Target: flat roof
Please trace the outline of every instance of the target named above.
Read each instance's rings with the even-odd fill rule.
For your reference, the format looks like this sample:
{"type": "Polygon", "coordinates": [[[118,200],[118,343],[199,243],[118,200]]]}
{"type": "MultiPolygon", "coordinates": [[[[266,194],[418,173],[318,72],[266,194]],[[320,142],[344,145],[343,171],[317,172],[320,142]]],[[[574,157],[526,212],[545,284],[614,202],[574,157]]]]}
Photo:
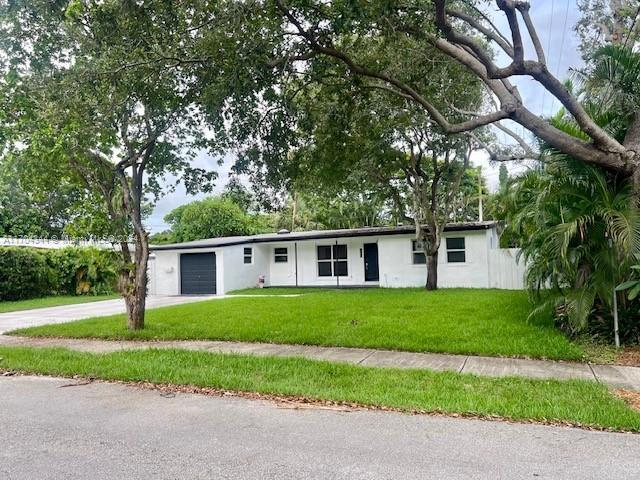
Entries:
{"type": "MultiPolygon", "coordinates": [[[[317,239],[391,235],[407,234],[415,232],[415,226],[411,225],[388,227],[367,227],[351,229],[305,231],[298,232],[276,233],[270,233],[247,236],[234,236],[205,239],[173,244],[150,246],[151,251],[209,248],[246,244],[274,242],[285,242],[317,239]]],[[[469,222],[449,223],[444,227],[444,232],[483,230],[491,229],[497,225],[497,221],[485,221],[483,222],[469,222]]]]}

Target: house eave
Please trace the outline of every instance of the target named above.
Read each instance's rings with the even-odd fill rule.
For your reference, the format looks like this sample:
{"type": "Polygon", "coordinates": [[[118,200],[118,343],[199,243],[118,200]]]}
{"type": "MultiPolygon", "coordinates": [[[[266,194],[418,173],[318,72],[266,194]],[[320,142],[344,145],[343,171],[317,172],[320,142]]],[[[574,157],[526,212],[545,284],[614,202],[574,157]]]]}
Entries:
{"type": "MultiPolygon", "coordinates": [[[[242,238],[230,237],[228,241],[224,241],[224,237],[166,245],[149,246],[151,251],[210,249],[230,246],[266,243],[279,243],[310,240],[315,240],[339,238],[351,238],[377,236],[404,235],[415,232],[415,227],[410,225],[393,227],[371,227],[352,229],[303,232],[279,233],[250,236],[242,238]]],[[[497,226],[497,222],[483,222],[452,223],[445,226],[444,232],[488,230],[497,226]]]]}

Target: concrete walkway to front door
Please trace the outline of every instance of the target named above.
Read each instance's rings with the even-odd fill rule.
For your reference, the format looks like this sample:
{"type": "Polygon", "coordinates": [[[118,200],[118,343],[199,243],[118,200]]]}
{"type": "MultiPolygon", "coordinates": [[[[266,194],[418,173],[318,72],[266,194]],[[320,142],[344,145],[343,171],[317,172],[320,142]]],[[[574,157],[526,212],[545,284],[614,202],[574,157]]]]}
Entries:
{"type": "Polygon", "coordinates": [[[78,351],[97,353],[106,353],[124,350],[160,348],[170,348],[230,354],[245,354],[262,356],[295,357],[349,363],[374,367],[426,369],[499,377],[506,376],[517,376],[540,379],[556,379],[560,380],[577,379],[596,381],[615,387],[640,391],[640,367],[595,364],[507,358],[390,351],[370,349],[314,346],[197,340],[169,341],[118,341],[83,339],[53,338],[35,338],[0,335],[0,346],[47,347],[63,347],[78,351]]]}

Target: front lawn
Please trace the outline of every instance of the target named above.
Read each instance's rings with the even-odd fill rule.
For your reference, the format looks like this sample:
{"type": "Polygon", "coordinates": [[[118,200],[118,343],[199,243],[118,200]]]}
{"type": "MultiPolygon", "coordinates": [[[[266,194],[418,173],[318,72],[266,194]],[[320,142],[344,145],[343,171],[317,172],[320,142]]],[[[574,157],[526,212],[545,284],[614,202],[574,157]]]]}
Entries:
{"type": "Polygon", "coordinates": [[[0,313],[10,312],[34,309],[67,305],[85,303],[111,299],[119,298],[119,295],[86,295],[66,296],[62,295],[58,296],[51,296],[40,298],[15,301],[0,301],[0,313]]]}
{"type": "Polygon", "coordinates": [[[583,351],[555,329],[550,318],[539,318],[528,323],[526,319],[531,308],[525,292],[517,291],[470,289],[444,289],[433,293],[420,289],[364,289],[360,290],[325,290],[293,297],[229,298],[149,310],[144,331],[131,332],[126,329],[124,315],[83,320],[71,323],[41,326],[12,332],[20,335],[144,340],[201,339],[378,348],[397,350],[577,360],[583,358],[583,351]]]}
{"type": "Polygon", "coordinates": [[[577,381],[534,380],[521,378],[491,378],[447,372],[374,368],[301,359],[228,355],[178,350],[123,351],[101,355],[76,352],[64,349],[37,349],[0,347],[0,369],[52,375],[88,377],[109,380],[150,382],[156,384],[189,385],[227,390],[280,395],[394,408],[404,411],[436,412],[505,417],[516,420],[532,420],[546,422],[566,422],[602,428],[640,431],[640,415],[632,410],[621,400],[610,394],[605,386],[595,382],[577,381]]]}

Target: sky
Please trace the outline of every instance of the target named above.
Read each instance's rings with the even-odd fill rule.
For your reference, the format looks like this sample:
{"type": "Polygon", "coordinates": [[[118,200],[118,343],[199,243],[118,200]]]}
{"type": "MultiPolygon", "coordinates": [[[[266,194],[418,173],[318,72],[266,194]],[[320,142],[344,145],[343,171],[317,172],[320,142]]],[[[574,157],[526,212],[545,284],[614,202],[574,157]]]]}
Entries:
{"type": "MultiPolygon", "coordinates": [[[[578,39],[573,28],[580,16],[575,0],[531,0],[530,12],[545,50],[548,68],[561,80],[567,79],[569,67],[581,67],[582,62],[578,49],[578,39]]],[[[162,217],[178,206],[222,191],[228,180],[230,171],[234,161],[231,155],[224,157],[224,163],[219,166],[216,159],[203,151],[194,162],[193,166],[218,171],[218,178],[214,192],[209,194],[188,195],[182,185],[178,185],[175,190],[158,201],[151,215],[145,223],[148,229],[153,233],[162,231],[168,228],[162,217]]],[[[547,116],[558,110],[559,104],[534,81],[526,77],[520,77],[513,81],[519,89],[525,105],[535,113],[547,116]]],[[[495,190],[497,186],[499,165],[489,163],[487,154],[479,152],[472,155],[471,161],[474,165],[481,166],[490,190],[495,190]]],[[[489,8],[494,21],[503,32],[508,32],[508,26],[503,16],[492,3],[489,8]]],[[[507,166],[511,173],[515,173],[524,167],[509,162],[507,166]]],[[[498,132],[498,139],[506,144],[511,141],[505,134],[498,132]]],[[[526,52],[529,58],[533,58],[531,46],[528,44],[526,52]]],[[[506,57],[498,58],[498,63],[503,65],[507,63],[506,57]]],[[[516,124],[515,131],[525,133],[522,128],[516,124]]],[[[168,183],[174,183],[175,179],[168,178],[168,183]]]]}

